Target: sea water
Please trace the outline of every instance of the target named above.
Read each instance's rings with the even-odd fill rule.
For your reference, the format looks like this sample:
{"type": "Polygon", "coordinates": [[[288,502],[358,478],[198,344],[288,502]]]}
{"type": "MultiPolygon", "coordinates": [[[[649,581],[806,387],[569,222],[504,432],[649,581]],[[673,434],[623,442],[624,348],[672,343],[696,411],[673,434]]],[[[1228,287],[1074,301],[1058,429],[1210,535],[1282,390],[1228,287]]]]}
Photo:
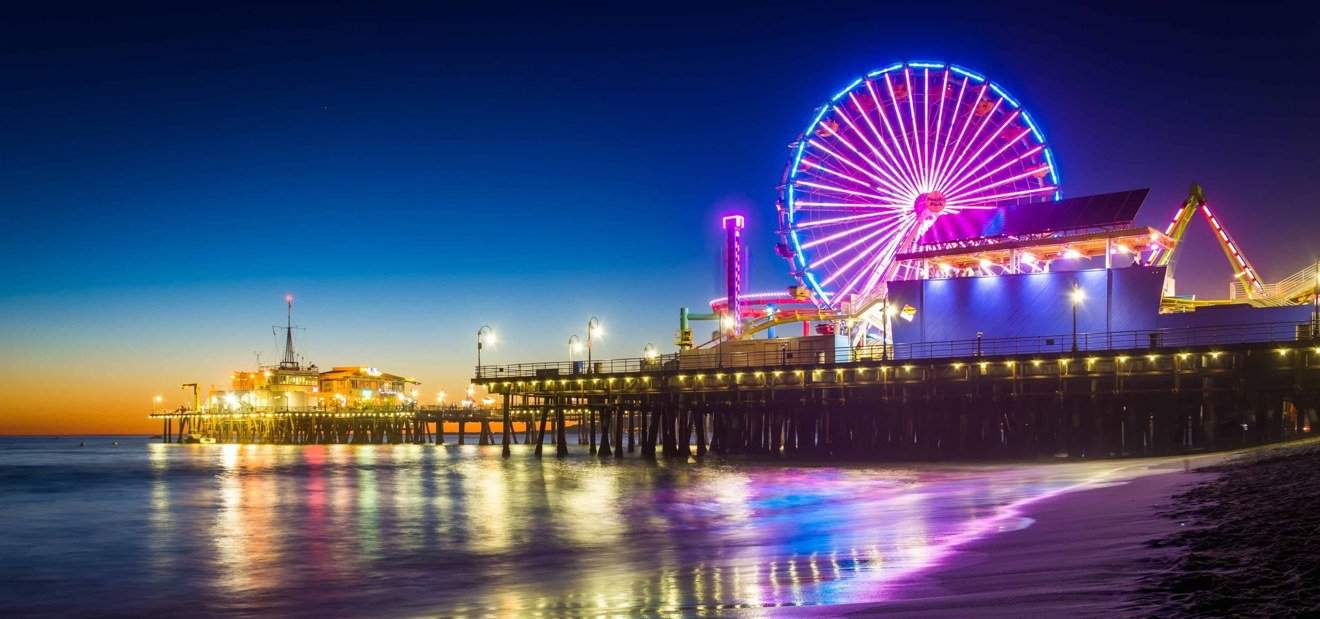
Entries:
{"type": "Polygon", "coordinates": [[[499,447],[413,445],[369,446],[181,445],[131,437],[0,438],[0,614],[405,616],[712,614],[730,609],[766,609],[878,601],[929,573],[962,543],[1026,524],[1018,510],[1024,503],[1095,481],[1095,468],[1084,465],[836,465],[727,460],[652,463],[630,455],[621,460],[592,457],[576,444],[570,457],[534,459],[527,446],[514,446],[512,457],[502,459],[499,447]]]}

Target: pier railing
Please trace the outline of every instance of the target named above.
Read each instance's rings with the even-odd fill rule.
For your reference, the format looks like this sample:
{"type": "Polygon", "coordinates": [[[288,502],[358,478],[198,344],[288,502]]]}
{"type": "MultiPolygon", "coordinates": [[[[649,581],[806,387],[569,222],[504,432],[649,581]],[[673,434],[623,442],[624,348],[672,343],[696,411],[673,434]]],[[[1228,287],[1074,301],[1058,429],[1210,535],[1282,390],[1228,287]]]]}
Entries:
{"type": "Polygon", "coordinates": [[[907,361],[951,358],[1043,354],[1089,353],[1107,351],[1178,348],[1314,341],[1319,335],[1314,322],[1274,322],[1167,329],[1068,333],[1055,335],[963,339],[947,341],[869,345],[810,351],[771,348],[743,352],[721,351],[715,348],[660,355],[653,358],[623,358],[592,361],[564,361],[478,366],[475,378],[482,380],[557,378],[597,374],[616,374],[734,368],[815,365],[870,361],[907,361]]]}

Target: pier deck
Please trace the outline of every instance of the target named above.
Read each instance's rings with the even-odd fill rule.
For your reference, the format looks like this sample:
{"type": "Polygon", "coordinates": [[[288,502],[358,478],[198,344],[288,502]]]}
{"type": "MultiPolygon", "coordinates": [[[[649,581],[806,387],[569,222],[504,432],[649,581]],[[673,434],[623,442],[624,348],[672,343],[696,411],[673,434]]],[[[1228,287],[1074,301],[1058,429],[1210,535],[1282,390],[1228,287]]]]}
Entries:
{"type": "Polygon", "coordinates": [[[629,446],[640,440],[643,455],[687,456],[708,453],[873,458],[1027,458],[1045,456],[1101,457],[1165,454],[1286,440],[1312,431],[1320,392],[1320,346],[1313,323],[1272,323],[1178,330],[1078,334],[1076,353],[1071,335],[853,348],[809,359],[792,359],[774,352],[727,355],[670,355],[649,359],[615,359],[592,364],[546,363],[481,366],[474,381],[501,395],[511,414],[539,413],[541,420],[559,419],[562,411],[586,411],[593,452],[619,455],[626,424],[629,446]]]}
{"type": "Polygon", "coordinates": [[[570,433],[593,454],[618,457],[639,451],[643,457],[683,457],[710,453],[817,458],[916,459],[961,458],[1108,457],[1181,453],[1279,441],[1309,434],[1320,421],[1320,343],[1313,323],[1272,323],[1198,329],[1078,334],[1076,353],[1068,335],[850,348],[805,358],[776,353],[682,354],[581,363],[529,363],[479,367],[473,380],[501,398],[497,410],[440,407],[358,410],[171,411],[151,414],[162,421],[164,441],[183,441],[195,433],[223,442],[278,443],[444,443],[446,423],[458,429],[460,444],[475,423],[478,444],[532,444],[538,457],[549,442],[558,454],[567,454],[570,433]]]}

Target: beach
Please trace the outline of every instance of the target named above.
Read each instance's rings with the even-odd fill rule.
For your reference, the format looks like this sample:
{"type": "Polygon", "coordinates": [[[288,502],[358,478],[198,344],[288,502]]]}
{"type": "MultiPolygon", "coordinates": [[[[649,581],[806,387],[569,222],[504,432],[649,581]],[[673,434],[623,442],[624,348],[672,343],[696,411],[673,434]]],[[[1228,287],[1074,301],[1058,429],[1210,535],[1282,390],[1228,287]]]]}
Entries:
{"type": "Polygon", "coordinates": [[[519,449],[506,461],[497,447],[161,445],[133,437],[0,440],[1,539],[0,612],[9,616],[196,613],[214,616],[585,615],[723,616],[1279,616],[1316,605],[1304,583],[1314,576],[1315,481],[1307,474],[1320,456],[1317,442],[1239,452],[1153,459],[1000,463],[804,465],[714,460],[690,464],[601,461],[577,452],[562,460],[534,461],[519,449]]]}
{"type": "MultiPolygon", "coordinates": [[[[982,617],[1094,617],[1311,616],[1320,612],[1319,599],[1312,586],[1320,576],[1315,550],[1320,540],[1320,482],[1310,472],[1320,468],[1320,441],[1309,441],[1199,456],[1133,461],[1120,475],[1124,480],[1044,498],[1022,507],[1026,526],[973,540],[952,553],[947,562],[920,576],[893,585],[893,598],[880,604],[856,604],[835,608],[837,615],[903,617],[977,616],[982,617]]],[[[803,616],[811,609],[797,609],[803,616]]]]}
{"type": "Polygon", "coordinates": [[[1320,442],[1311,440],[1295,444],[1262,448],[1243,454],[1232,462],[1213,468],[1214,478],[1178,495],[1164,517],[1181,525],[1155,542],[1156,547],[1170,550],[1171,561],[1147,572],[1134,607],[1144,614],[1167,617],[1231,616],[1236,617],[1291,617],[1320,615],[1320,558],[1320,476],[1320,442]]]}

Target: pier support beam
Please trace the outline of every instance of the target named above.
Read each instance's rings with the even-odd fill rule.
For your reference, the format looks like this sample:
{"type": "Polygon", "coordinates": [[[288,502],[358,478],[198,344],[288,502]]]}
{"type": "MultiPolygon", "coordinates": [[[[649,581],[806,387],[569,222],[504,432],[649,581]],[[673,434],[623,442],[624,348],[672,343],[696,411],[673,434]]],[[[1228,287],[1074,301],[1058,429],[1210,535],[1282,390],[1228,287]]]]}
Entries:
{"type": "Polygon", "coordinates": [[[511,396],[507,393],[502,396],[503,404],[502,409],[502,456],[507,458],[511,455],[510,442],[511,437],[510,402],[511,396]]]}
{"type": "Polygon", "coordinates": [[[564,399],[561,395],[554,398],[556,410],[556,455],[559,457],[564,457],[568,455],[568,447],[565,426],[565,416],[563,408],[564,404],[564,399]]]}

